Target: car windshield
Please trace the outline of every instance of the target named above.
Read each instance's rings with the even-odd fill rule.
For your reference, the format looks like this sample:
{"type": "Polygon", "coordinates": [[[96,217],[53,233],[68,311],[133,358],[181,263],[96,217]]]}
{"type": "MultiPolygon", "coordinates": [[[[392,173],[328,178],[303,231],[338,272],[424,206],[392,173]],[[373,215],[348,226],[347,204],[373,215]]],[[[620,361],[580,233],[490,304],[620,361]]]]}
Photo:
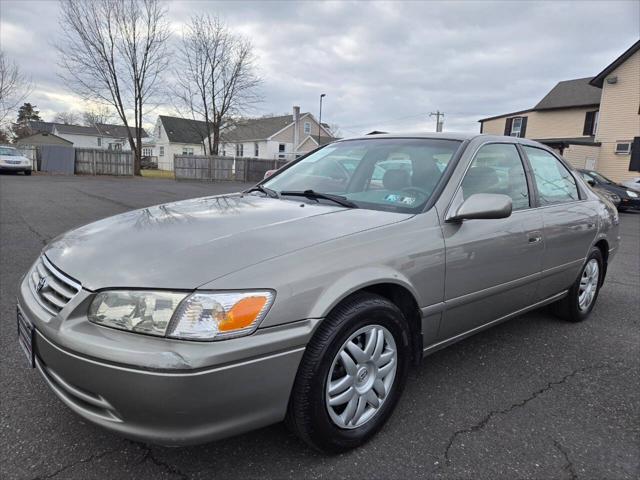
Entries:
{"type": "Polygon", "coordinates": [[[10,147],[6,147],[0,146],[0,155],[9,156],[19,156],[19,155],[18,151],[14,148],[10,147]]]}
{"type": "Polygon", "coordinates": [[[263,186],[280,193],[290,191],[302,192],[310,190],[316,193],[339,195],[358,207],[363,208],[411,213],[419,212],[431,196],[446,167],[462,143],[456,140],[399,138],[395,139],[379,139],[351,140],[334,143],[315,152],[267,180],[263,186]]]}

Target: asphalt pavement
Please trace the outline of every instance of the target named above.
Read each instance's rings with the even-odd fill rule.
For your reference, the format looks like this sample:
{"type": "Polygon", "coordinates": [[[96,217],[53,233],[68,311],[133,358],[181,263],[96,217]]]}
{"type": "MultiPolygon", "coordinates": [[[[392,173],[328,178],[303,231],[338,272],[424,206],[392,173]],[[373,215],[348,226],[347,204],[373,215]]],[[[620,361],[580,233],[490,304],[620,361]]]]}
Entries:
{"type": "Polygon", "coordinates": [[[280,424],[226,440],[190,448],[166,448],[129,441],[84,421],[63,405],[48,388],[35,370],[27,368],[25,356],[16,343],[15,300],[20,278],[49,240],[68,229],[105,217],[136,208],[182,199],[241,190],[245,185],[228,183],[206,184],[135,178],[0,175],[0,325],[4,333],[0,338],[0,479],[102,479],[357,478],[608,479],[638,478],[640,474],[640,213],[621,213],[622,247],[613,262],[591,318],[577,325],[558,320],[545,310],[530,313],[470,338],[428,357],[410,373],[408,385],[394,414],[383,430],[367,445],[346,454],[326,456],[309,449],[280,424]]]}

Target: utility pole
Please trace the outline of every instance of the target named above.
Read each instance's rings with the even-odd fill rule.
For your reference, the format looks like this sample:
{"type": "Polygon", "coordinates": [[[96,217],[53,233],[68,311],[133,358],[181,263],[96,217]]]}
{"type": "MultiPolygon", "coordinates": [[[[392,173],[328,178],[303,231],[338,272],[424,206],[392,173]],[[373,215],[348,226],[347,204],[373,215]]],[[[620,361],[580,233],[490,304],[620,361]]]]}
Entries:
{"type": "Polygon", "coordinates": [[[321,143],[321,132],[322,112],[322,108],[323,98],[327,95],[323,93],[320,96],[319,118],[318,121],[318,145],[322,144],[321,143]]]}
{"type": "Polygon", "coordinates": [[[432,117],[432,116],[436,116],[436,132],[442,132],[443,130],[444,116],[444,112],[440,112],[438,109],[436,112],[431,112],[429,116],[432,117]],[[441,122],[440,117],[442,117],[442,121],[441,122]]]}

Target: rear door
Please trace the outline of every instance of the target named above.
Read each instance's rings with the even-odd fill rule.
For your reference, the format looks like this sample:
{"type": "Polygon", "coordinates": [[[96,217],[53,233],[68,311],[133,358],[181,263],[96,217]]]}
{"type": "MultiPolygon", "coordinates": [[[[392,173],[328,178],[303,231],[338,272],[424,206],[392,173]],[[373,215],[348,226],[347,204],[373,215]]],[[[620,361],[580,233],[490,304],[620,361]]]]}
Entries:
{"type": "Polygon", "coordinates": [[[539,290],[539,299],[545,299],[570,287],[576,278],[597,232],[597,218],[596,211],[591,202],[583,199],[575,180],[566,166],[551,153],[541,148],[529,146],[522,146],[531,168],[540,212],[542,212],[545,249],[542,264],[542,273],[539,290]]]}
{"type": "Polygon", "coordinates": [[[443,227],[446,251],[445,310],[439,333],[441,339],[452,337],[529,306],[535,300],[538,277],[541,270],[544,245],[542,234],[542,218],[540,212],[533,207],[531,191],[532,187],[525,173],[525,165],[515,145],[511,143],[490,143],[479,147],[454,197],[454,205],[475,193],[496,193],[511,196],[514,210],[509,218],[466,220],[459,222],[444,222],[443,227]]]}

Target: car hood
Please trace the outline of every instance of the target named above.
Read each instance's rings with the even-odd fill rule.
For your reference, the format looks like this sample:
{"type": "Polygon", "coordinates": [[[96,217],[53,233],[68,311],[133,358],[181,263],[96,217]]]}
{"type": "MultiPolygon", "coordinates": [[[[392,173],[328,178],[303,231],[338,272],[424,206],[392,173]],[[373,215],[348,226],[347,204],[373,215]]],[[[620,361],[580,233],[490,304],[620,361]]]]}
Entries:
{"type": "MultiPolygon", "coordinates": [[[[262,196],[233,194],[187,200],[136,210],[101,220],[71,231],[56,238],[45,249],[45,255],[59,269],[79,282],[88,290],[123,287],[149,288],[191,289],[248,266],[316,244],[369,229],[404,220],[412,215],[361,209],[348,209],[338,206],[268,198],[262,196]]],[[[273,272],[278,276],[284,272],[273,272]]]]}

